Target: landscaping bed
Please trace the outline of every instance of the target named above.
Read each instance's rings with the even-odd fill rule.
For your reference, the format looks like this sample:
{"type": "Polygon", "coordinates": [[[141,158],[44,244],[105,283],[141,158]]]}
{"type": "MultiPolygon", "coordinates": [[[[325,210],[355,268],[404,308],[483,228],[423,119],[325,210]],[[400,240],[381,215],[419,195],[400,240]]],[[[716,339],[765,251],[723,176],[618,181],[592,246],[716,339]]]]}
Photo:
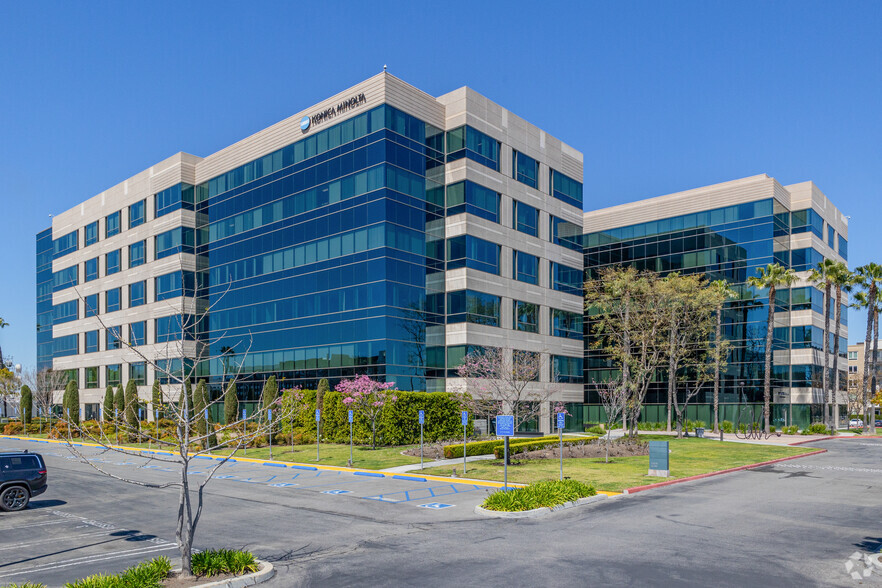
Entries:
{"type": "Polygon", "coordinates": [[[584,498],[595,496],[597,493],[593,486],[574,480],[553,480],[533,483],[525,487],[506,491],[499,491],[492,494],[485,499],[481,506],[488,511],[519,512],[543,508],[551,508],[584,498]]]}

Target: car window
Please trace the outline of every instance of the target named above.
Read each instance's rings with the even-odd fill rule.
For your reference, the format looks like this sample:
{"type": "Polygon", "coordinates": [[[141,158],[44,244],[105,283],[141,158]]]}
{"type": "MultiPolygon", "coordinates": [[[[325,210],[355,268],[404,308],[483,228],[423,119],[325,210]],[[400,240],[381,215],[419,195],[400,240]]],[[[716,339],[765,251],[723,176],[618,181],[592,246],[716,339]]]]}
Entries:
{"type": "Polygon", "coordinates": [[[4,471],[13,471],[38,469],[40,468],[40,464],[35,456],[14,456],[12,457],[0,458],[0,468],[4,471]]]}

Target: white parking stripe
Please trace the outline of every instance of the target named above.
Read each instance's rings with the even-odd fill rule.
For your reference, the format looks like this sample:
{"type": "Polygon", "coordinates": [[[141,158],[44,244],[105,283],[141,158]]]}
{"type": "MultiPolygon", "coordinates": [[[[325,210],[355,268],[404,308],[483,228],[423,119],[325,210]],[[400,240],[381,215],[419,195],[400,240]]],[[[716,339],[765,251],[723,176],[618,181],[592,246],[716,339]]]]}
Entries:
{"type": "Polygon", "coordinates": [[[0,574],[0,578],[7,578],[26,574],[30,574],[68,567],[81,565],[133,556],[139,556],[160,551],[177,548],[176,544],[169,543],[163,546],[154,546],[113,553],[105,556],[100,554],[99,555],[77,558],[54,563],[31,567],[26,570],[14,572],[6,574],[0,574]]]}
{"type": "Polygon", "coordinates": [[[40,527],[50,525],[60,524],[67,523],[73,523],[78,522],[73,520],[53,520],[47,522],[28,524],[19,526],[9,527],[4,527],[3,530],[8,531],[19,529],[24,529],[36,527],[40,527]]]}
{"type": "Polygon", "coordinates": [[[17,543],[17,544],[5,547],[0,547],[0,551],[25,547],[29,547],[40,544],[56,542],[71,539],[83,537],[104,536],[109,536],[108,532],[102,531],[100,532],[95,532],[76,535],[69,535],[62,537],[56,537],[24,543],[17,543]]]}

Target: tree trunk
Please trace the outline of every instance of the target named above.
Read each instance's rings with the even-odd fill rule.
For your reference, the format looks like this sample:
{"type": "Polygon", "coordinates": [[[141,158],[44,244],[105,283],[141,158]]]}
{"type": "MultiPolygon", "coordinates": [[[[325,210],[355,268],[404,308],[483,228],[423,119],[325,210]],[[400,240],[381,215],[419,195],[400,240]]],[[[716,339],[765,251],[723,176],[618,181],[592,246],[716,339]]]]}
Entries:
{"type": "MultiPolygon", "coordinates": [[[[623,344],[624,351],[622,365],[622,383],[626,390],[630,390],[630,365],[629,363],[631,355],[630,326],[630,298],[626,296],[625,300],[623,344]]],[[[628,421],[628,401],[626,400],[622,411],[623,431],[627,431],[630,437],[632,437],[628,421]]]]}
{"type": "Polygon", "coordinates": [[[721,359],[719,350],[721,335],[722,307],[720,305],[716,311],[716,319],[715,342],[716,347],[714,361],[715,365],[714,380],[714,393],[713,397],[714,411],[714,418],[713,433],[719,433],[719,402],[720,380],[720,367],[721,359]]]}
{"type": "Polygon", "coordinates": [[[669,359],[668,366],[667,408],[667,414],[666,431],[671,433],[672,423],[672,404],[674,401],[673,397],[676,392],[676,374],[677,370],[676,349],[676,338],[677,332],[676,327],[672,326],[669,337],[669,350],[668,355],[669,359]]]}
{"type": "Polygon", "coordinates": [[[833,362],[832,366],[833,372],[833,386],[831,392],[831,422],[832,426],[831,431],[835,434],[838,428],[838,423],[839,417],[838,413],[839,377],[838,365],[839,355],[839,336],[841,325],[841,297],[842,289],[840,285],[836,285],[835,328],[833,351],[833,362]]]}
{"type": "Polygon", "coordinates": [[[376,417],[372,418],[372,447],[375,451],[376,447],[376,417]]]}
{"type": "Polygon", "coordinates": [[[878,368],[877,358],[878,354],[879,320],[878,310],[873,305],[874,327],[873,352],[872,360],[873,374],[871,381],[871,387],[867,397],[868,401],[866,406],[866,410],[868,422],[868,426],[871,434],[875,434],[875,409],[871,401],[875,394],[877,384],[878,368]]]}
{"type": "Polygon", "coordinates": [[[824,324],[824,364],[822,380],[822,387],[824,398],[824,416],[823,421],[828,424],[828,415],[829,405],[828,401],[829,379],[828,371],[829,367],[829,356],[830,346],[829,342],[830,334],[830,294],[831,286],[828,278],[825,284],[824,301],[825,301],[824,324]]]}
{"type": "MultiPolygon", "coordinates": [[[[864,409],[865,426],[866,425],[867,411],[867,404],[869,381],[869,369],[870,361],[871,339],[873,335],[874,313],[876,290],[875,284],[871,283],[868,294],[868,309],[866,333],[865,341],[862,392],[862,402],[864,409]]],[[[866,426],[863,428],[866,432],[866,426]]]]}
{"type": "Polygon", "coordinates": [[[765,362],[764,379],[764,396],[763,415],[765,422],[765,433],[770,435],[770,407],[771,385],[772,348],[775,306],[775,297],[776,291],[774,286],[769,287],[769,300],[768,321],[766,337],[765,362]]]}

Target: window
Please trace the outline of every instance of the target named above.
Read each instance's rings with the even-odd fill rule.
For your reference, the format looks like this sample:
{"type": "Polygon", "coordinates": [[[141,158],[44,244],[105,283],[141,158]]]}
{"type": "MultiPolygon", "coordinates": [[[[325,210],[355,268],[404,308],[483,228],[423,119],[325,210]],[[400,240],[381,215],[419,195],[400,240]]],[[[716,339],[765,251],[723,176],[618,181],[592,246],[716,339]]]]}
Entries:
{"type": "Polygon", "coordinates": [[[132,323],[129,326],[129,342],[131,346],[138,346],[146,344],[146,321],[142,321],[138,322],[132,323]]]}
{"type": "Polygon", "coordinates": [[[854,374],[858,373],[858,366],[848,366],[848,373],[852,373],[854,374]]]}
{"type": "Polygon", "coordinates": [[[791,251],[791,268],[795,271],[808,271],[817,267],[824,259],[822,254],[812,248],[804,248],[800,249],[795,249],[791,251]]]}
{"type": "Polygon", "coordinates": [[[561,219],[554,216],[550,216],[550,239],[552,243],[568,248],[575,251],[582,252],[582,230],[580,226],[561,219]]]}
{"type": "Polygon", "coordinates": [[[539,211],[535,208],[517,201],[513,201],[513,222],[512,226],[518,231],[534,236],[538,236],[538,223],[539,211]]]}
{"type": "Polygon", "coordinates": [[[117,311],[121,309],[120,293],[120,288],[117,288],[106,291],[105,296],[105,311],[106,313],[117,311]]]}
{"type": "Polygon", "coordinates": [[[533,188],[538,188],[538,174],[539,166],[538,161],[513,149],[513,154],[512,165],[513,163],[512,177],[518,181],[527,185],[533,188]]]}
{"type": "Polygon", "coordinates": [[[144,386],[147,384],[146,379],[146,362],[137,362],[129,364],[129,380],[135,383],[136,386],[144,386]]]}
{"type": "Polygon", "coordinates": [[[105,275],[110,275],[119,272],[121,268],[121,260],[120,249],[113,251],[106,254],[106,258],[105,275]]]}
{"type": "MultiPolygon", "coordinates": [[[[0,464],[2,464],[2,472],[4,473],[8,470],[20,471],[45,469],[40,463],[37,457],[33,455],[23,455],[21,456],[8,456],[0,459],[0,464]]],[[[13,478],[25,475],[23,474],[14,474],[13,478]]]]}
{"type": "Polygon", "coordinates": [[[155,237],[155,259],[159,259],[179,253],[194,253],[194,229],[187,227],[178,227],[169,231],[163,233],[155,237]]]}
{"type": "Polygon", "coordinates": [[[539,258],[513,249],[513,279],[532,284],[538,284],[538,272],[539,258]]]}
{"type": "Polygon", "coordinates": [[[447,161],[451,162],[465,157],[499,172],[499,156],[500,142],[485,134],[469,126],[464,126],[447,132],[447,161]]]}
{"type": "MultiPolygon", "coordinates": [[[[824,295],[822,291],[812,286],[806,286],[790,289],[790,310],[794,311],[811,310],[823,315],[824,309],[823,303],[824,295]]],[[[782,301],[785,302],[786,295],[784,290],[779,290],[782,296],[782,301]]]]}
{"type": "Polygon", "coordinates": [[[128,212],[129,220],[128,226],[130,229],[138,226],[144,223],[146,219],[145,216],[146,202],[144,199],[129,206],[128,212]]]}
{"type": "Polygon", "coordinates": [[[83,246],[88,246],[98,242],[99,238],[98,227],[98,221],[95,221],[85,226],[84,231],[84,239],[85,245],[83,246]]]}
{"type": "Polygon", "coordinates": [[[106,365],[106,385],[115,387],[120,385],[121,381],[121,368],[120,364],[106,365]]]}
{"type": "Polygon", "coordinates": [[[447,240],[447,269],[453,269],[467,267],[499,275],[499,262],[500,246],[494,243],[468,235],[462,235],[447,240]]]}
{"type": "Polygon", "coordinates": [[[493,326],[499,326],[500,304],[500,297],[471,290],[462,290],[448,293],[447,297],[448,305],[448,323],[456,323],[465,322],[493,326]]]}
{"type": "Polygon", "coordinates": [[[514,322],[513,326],[514,330],[536,333],[538,332],[538,324],[539,306],[532,303],[519,301],[515,300],[513,307],[514,322]]]}
{"type": "Polygon", "coordinates": [[[155,342],[159,343],[185,339],[192,340],[193,336],[192,331],[193,317],[188,315],[172,315],[155,319],[155,342]]]}
{"type": "Polygon", "coordinates": [[[99,367],[85,367],[85,388],[99,388],[99,367]]]}
{"type": "Polygon", "coordinates": [[[105,217],[105,237],[108,238],[115,235],[120,233],[120,210],[114,213],[105,217]]]}
{"type": "Polygon", "coordinates": [[[579,313],[575,313],[557,309],[551,309],[550,315],[551,321],[550,333],[554,336],[582,340],[583,336],[583,316],[579,313]]]}
{"type": "Polygon", "coordinates": [[[79,319],[78,318],[78,300],[73,300],[53,306],[52,313],[53,318],[52,321],[53,324],[59,324],[79,319]]]}
{"type": "Polygon", "coordinates": [[[848,351],[848,359],[851,360],[857,360],[858,358],[858,352],[856,351],[848,351]]]}
{"type": "Polygon", "coordinates": [[[846,239],[841,235],[839,235],[838,240],[838,253],[843,259],[847,261],[848,257],[848,243],[846,239]]]}
{"type": "Polygon", "coordinates": [[[144,264],[146,260],[146,241],[141,241],[129,245],[128,254],[129,266],[127,267],[132,268],[144,264]]]}
{"type": "Polygon", "coordinates": [[[122,348],[122,326],[118,326],[116,327],[108,327],[106,330],[106,350],[116,350],[122,348]]]}
{"type": "Polygon", "coordinates": [[[98,257],[87,260],[85,263],[85,280],[86,282],[94,280],[99,277],[99,261],[98,257]]]}
{"type": "Polygon", "coordinates": [[[194,189],[192,185],[186,184],[178,184],[156,194],[154,198],[155,208],[155,218],[160,217],[179,209],[194,210],[194,189]]]}
{"type": "Polygon", "coordinates": [[[551,288],[569,294],[573,294],[578,296],[582,296],[582,270],[566,266],[555,262],[551,262],[550,282],[551,288]]]}
{"type": "Polygon", "coordinates": [[[447,217],[465,212],[499,223],[499,210],[500,194],[483,186],[470,181],[464,181],[447,186],[446,195],[447,217]]]}
{"type": "Polygon", "coordinates": [[[52,291],[55,292],[78,285],[78,266],[76,265],[52,273],[52,291]]]}
{"type": "Polygon", "coordinates": [[[583,184],[553,169],[550,169],[550,186],[549,193],[554,197],[581,210],[583,205],[583,184]]]}
{"type": "Polygon", "coordinates": [[[78,231],[75,230],[57,239],[53,240],[53,260],[78,250],[78,231]]]}
{"type": "Polygon", "coordinates": [[[582,358],[577,358],[553,355],[553,381],[560,383],[574,383],[581,384],[583,381],[582,364],[582,358]]]}
{"type": "Polygon", "coordinates": [[[129,285],[129,308],[146,304],[146,281],[140,281],[129,285]]]}
{"type": "Polygon", "coordinates": [[[183,296],[193,296],[195,293],[195,276],[194,272],[182,271],[178,271],[156,277],[155,280],[155,300],[158,301],[183,296]]]}
{"type": "Polygon", "coordinates": [[[836,234],[835,230],[832,226],[828,225],[827,228],[828,237],[827,241],[828,245],[831,249],[835,249],[836,234]]]}
{"type": "Polygon", "coordinates": [[[85,296],[85,306],[84,315],[85,317],[96,316],[98,315],[99,306],[99,296],[100,295],[96,294],[85,296]]]}
{"type": "Polygon", "coordinates": [[[823,231],[824,222],[822,217],[812,209],[791,212],[791,233],[796,234],[811,231],[822,240],[824,238],[823,231]]]}
{"type": "Polygon", "coordinates": [[[99,351],[99,343],[98,330],[90,331],[85,333],[85,353],[90,353],[99,351]]]}

